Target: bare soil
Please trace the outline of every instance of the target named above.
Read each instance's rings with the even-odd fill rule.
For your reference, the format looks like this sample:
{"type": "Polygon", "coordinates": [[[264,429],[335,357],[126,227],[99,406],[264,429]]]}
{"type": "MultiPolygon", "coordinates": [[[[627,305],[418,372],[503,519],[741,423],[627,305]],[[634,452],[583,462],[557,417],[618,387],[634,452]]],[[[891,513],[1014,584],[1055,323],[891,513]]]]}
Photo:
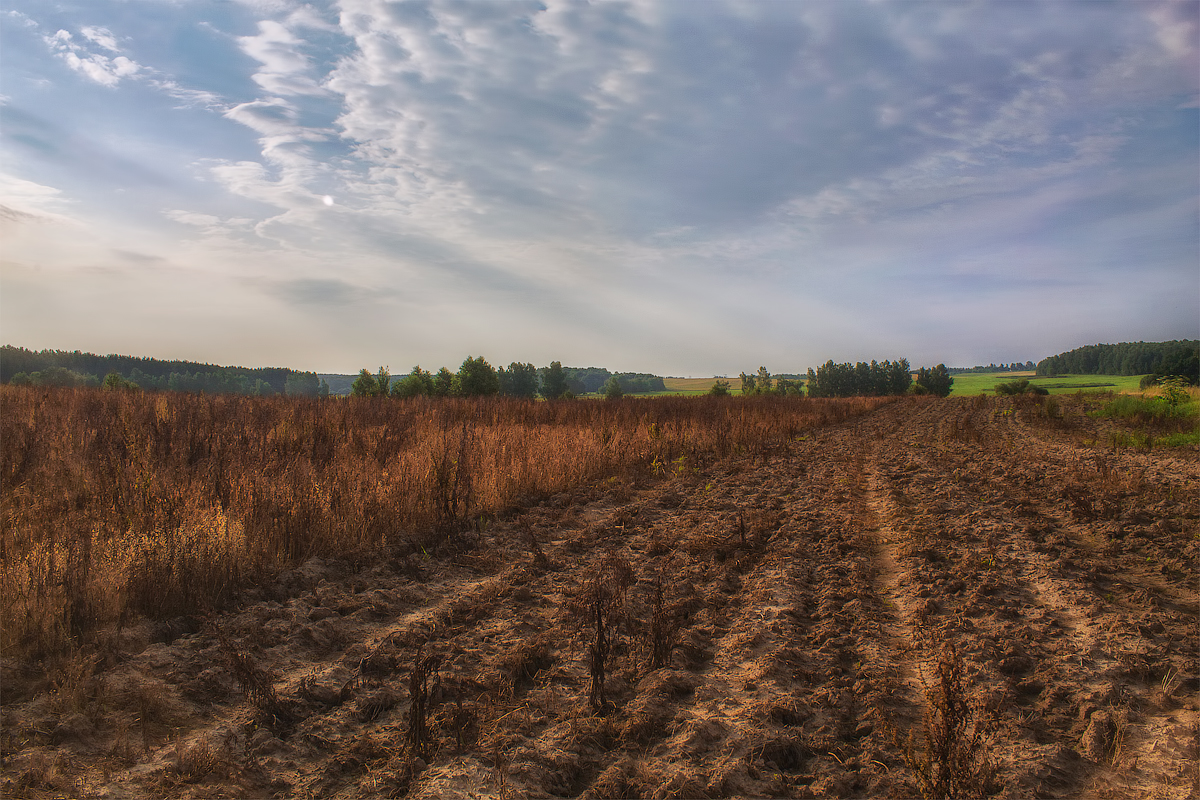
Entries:
{"type": "Polygon", "coordinates": [[[982,736],[974,792],[1003,797],[1199,797],[1200,793],[1200,542],[1197,449],[1113,452],[1075,398],[1062,400],[1063,418],[1030,401],[917,399],[895,403],[844,425],[802,433],[783,454],[680,465],[638,483],[616,478],[543,500],[456,533],[438,548],[310,561],[246,595],[236,612],[126,625],[37,692],[38,676],[7,668],[2,727],[4,797],[538,797],[915,796],[927,699],[948,646],[962,655],[970,706],[966,724],[982,736]],[[589,705],[589,650],[595,630],[577,600],[605,564],[624,561],[634,574],[615,628],[603,709],[589,705]],[[671,644],[667,666],[651,669],[654,631],[671,644]],[[662,586],[659,625],[653,625],[656,588],[662,586]]]}

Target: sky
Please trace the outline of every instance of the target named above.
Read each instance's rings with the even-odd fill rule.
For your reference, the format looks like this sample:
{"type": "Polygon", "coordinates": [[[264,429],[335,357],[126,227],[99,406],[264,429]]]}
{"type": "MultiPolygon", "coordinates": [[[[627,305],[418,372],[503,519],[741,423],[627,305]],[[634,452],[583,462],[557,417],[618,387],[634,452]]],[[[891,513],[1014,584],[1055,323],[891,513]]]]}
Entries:
{"type": "Polygon", "coordinates": [[[874,2],[805,0],[766,2],[390,2],[383,0],[5,0],[0,16],[0,340],[11,345],[346,373],[365,368],[456,367],[466,357],[689,376],[799,372],[826,362],[908,358],[914,367],[1035,360],[1088,343],[1200,338],[1200,2],[874,2]]]}

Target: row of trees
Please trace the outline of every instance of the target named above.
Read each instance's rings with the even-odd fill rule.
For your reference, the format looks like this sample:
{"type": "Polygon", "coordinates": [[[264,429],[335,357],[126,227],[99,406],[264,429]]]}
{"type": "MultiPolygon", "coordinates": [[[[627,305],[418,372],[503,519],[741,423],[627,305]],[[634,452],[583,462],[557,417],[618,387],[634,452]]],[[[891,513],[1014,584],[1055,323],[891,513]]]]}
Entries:
{"type": "Polygon", "coordinates": [[[482,356],[478,358],[467,356],[456,373],[443,366],[435,375],[417,365],[407,375],[393,379],[387,367],[380,367],[377,374],[363,368],[351,388],[351,395],[359,397],[390,396],[400,398],[420,396],[444,397],[448,396],[465,397],[500,395],[523,398],[544,397],[548,399],[558,399],[571,395],[564,369],[558,360],[540,369],[529,363],[512,362],[508,367],[493,368],[482,356]]]}
{"type": "Polygon", "coordinates": [[[836,364],[831,360],[821,367],[808,370],[806,384],[809,397],[836,397],[901,395],[907,392],[912,383],[909,363],[906,358],[895,361],[878,361],[836,364]]]}
{"type": "Polygon", "coordinates": [[[1036,366],[1033,361],[1019,362],[1014,362],[1008,363],[1003,363],[999,364],[991,363],[987,365],[978,365],[971,367],[953,367],[947,369],[950,374],[989,373],[1008,372],[1031,371],[1035,370],[1036,366]]]}
{"type": "MultiPolygon", "coordinates": [[[[836,364],[831,360],[815,370],[809,368],[806,381],[797,378],[772,376],[765,367],[760,367],[755,374],[740,373],[741,395],[746,396],[773,395],[786,396],[835,397],[900,395],[905,393],[932,394],[943,397],[949,396],[953,382],[949,369],[942,363],[931,369],[921,368],[918,372],[914,383],[907,358],[896,361],[879,361],[836,364]]],[[[729,394],[731,384],[724,380],[717,380],[710,391],[711,395],[720,396],[729,394]]]]}
{"type": "Polygon", "coordinates": [[[1089,374],[1179,376],[1194,385],[1200,382],[1200,340],[1173,340],[1162,342],[1142,342],[1088,345],[1044,359],[1037,364],[1036,375],[1050,377],[1061,374],[1089,374]]]}
{"type": "Polygon", "coordinates": [[[576,395],[599,393],[610,396],[611,382],[614,378],[623,393],[643,393],[666,390],[662,376],[643,373],[613,373],[604,368],[594,367],[574,368],[564,366],[563,370],[569,391],[576,395]]]}
{"type": "Polygon", "coordinates": [[[455,373],[444,366],[435,374],[416,366],[405,376],[393,378],[385,366],[374,373],[364,368],[351,386],[351,395],[362,397],[387,396],[399,397],[428,396],[456,396],[463,397],[498,395],[522,398],[540,397],[555,399],[589,393],[599,393],[612,400],[627,394],[666,390],[661,376],[637,373],[614,373],[602,368],[569,368],[556,361],[541,369],[530,363],[514,362],[505,367],[494,368],[482,357],[469,356],[455,373]]]}

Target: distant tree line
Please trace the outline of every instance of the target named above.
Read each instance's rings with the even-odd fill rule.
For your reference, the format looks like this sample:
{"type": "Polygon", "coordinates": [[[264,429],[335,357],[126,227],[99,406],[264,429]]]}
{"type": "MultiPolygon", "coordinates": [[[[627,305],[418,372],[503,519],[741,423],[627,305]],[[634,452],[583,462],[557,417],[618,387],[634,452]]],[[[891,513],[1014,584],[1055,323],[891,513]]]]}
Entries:
{"type": "Polygon", "coordinates": [[[988,373],[1033,371],[1036,367],[1035,363],[1031,361],[1024,362],[1014,362],[1007,364],[1002,363],[998,365],[993,363],[986,365],[979,365],[971,367],[951,367],[947,368],[948,374],[988,373]]]}
{"type": "MultiPolygon", "coordinates": [[[[902,395],[908,393],[948,396],[954,381],[944,363],[930,369],[920,368],[914,381],[907,358],[894,361],[876,361],[838,364],[831,360],[816,369],[808,369],[806,380],[800,380],[799,376],[774,376],[763,366],[754,374],[740,373],[740,389],[743,396],[775,395],[780,396],[838,397],[902,395]]],[[[716,380],[708,394],[720,396],[729,394],[730,384],[725,380],[716,380]]]]}
{"type": "Polygon", "coordinates": [[[666,390],[665,384],[660,376],[636,373],[614,373],[602,368],[569,368],[556,361],[545,367],[538,368],[531,363],[513,362],[506,367],[493,368],[483,357],[468,356],[455,373],[445,366],[433,374],[417,365],[406,375],[394,378],[385,366],[374,372],[364,368],[351,386],[351,395],[361,397],[382,396],[403,397],[426,396],[449,396],[464,397],[497,395],[521,398],[536,398],[557,399],[598,392],[610,400],[629,394],[666,390]]]}
{"type": "Polygon", "coordinates": [[[328,386],[314,373],[297,371],[285,368],[259,368],[229,367],[174,360],[170,361],[119,355],[102,356],[78,351],[45,350],[37,351],[6,345],[0,348],[0,382],[22,385],[65,386],[101,386],[116,388],[237,394],[257,396],[279,394],[318,396],[328,393],[328,386]]]}
{"type": "Polygon", "coordinates": [[[1149,375],[1155,377],[1180,376],[1193,385],[1200,383],[1200,340],[1174,340],[1162,342],[1142,342],[1088,345],[1044,359],[1036,365],[1036,375],[1049,377],[1065,374],[1149,375]]]}
{"type": "Polygon", "coordinates": [[[613,373],[604,368],[594,367],[577,368],[563,367],[564,373],[569,390],[576,395],[600,393],[610,396],[609,385],[610,380],[615,378],[622,392],[633,394],[667,390],[662,376],[643,373],[613,373]]]}

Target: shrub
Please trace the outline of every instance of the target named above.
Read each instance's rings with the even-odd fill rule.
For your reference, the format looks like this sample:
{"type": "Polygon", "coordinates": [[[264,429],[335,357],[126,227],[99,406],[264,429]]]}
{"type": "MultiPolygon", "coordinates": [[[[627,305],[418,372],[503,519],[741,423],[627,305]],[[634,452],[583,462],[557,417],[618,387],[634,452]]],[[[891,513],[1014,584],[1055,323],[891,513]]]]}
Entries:
{"type": "Polygon", "coordinates": [[[914,773],[921,796],[925,798],[967,798],[982,797],[988,794],[995,770],[986,751],[987,740],[984,721],[980,719],[981,709],[969,700],[964,683],[964,663],[956,649],[950,645],[943,652],[937,665],[936,684],[926,690],[926,704],[923,729],[919,746],[917,736],[912,731],[903,745],[905,762],[914,773]]]}
{"type": "Polygon", "coordinates": [[[588,649],[588,659],[590,679],[589,702],[594,711],[603,712],[608,705],[605,693],[606,676],[610,665],[618,627],[624,620],[627,591],[634,578],[630,564],[618,555],[610,553],[603,561],[591,580],[586,583],[570,603],[569,607],[581,625],[587,628],[592,637],[588,649]]]}
{"type": "Polygon", "coordinates": [[[997,384],[993,390],[999,395],[1003,395],[1014,396],[1023,394],[1044,395],[1049,395],[1048,390],[1043,387],[1034,386],[1027,378],[1020,378],[1006,383],[997,384]]]}
{"type": "Polygon", "coordinates": [[[711,396],[721,397],[729,395],[730,385],[728,381],[718,379],[713,384],[708,393],[711,396]]]}

